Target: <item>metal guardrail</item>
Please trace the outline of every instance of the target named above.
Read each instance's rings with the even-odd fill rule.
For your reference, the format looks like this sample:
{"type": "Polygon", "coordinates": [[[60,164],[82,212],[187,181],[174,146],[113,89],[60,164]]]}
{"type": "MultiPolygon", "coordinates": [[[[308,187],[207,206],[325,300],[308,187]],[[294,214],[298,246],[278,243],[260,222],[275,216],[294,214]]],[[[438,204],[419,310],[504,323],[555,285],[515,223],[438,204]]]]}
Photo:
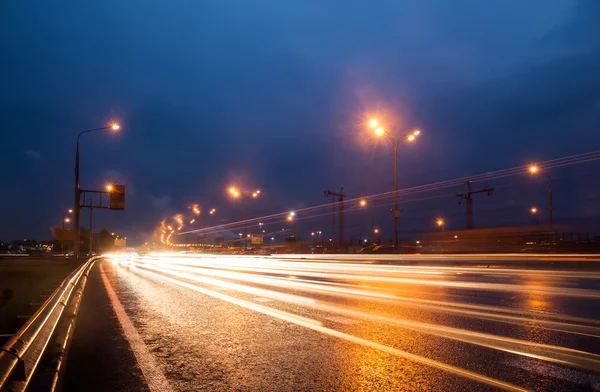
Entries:
{"type": "MultiPolygon", "coordinates": [[[[38,368],[39,363],[56,331],[65,310],[68,306],[76,312],[81,298],[82,287],[76,291],[83,279],[83,284],[91,267],[99,257],[93,257],[74,270],[49,297],[35,313],[0,349],[0,392],[11,391],[22,391],[26,390],[38,368]],[[75,305],[71,304],[76,300],[75,305]]],[[[66,346],[72,331],[72,322],[70,321],[67,336],[59,336],[59,344],[66,346]]],[[[56,386],[58,374],[53,376],[52,389],[56,386]]],[[[57,370],[62,365],[62,361],[58,361],[57,370]]]]}

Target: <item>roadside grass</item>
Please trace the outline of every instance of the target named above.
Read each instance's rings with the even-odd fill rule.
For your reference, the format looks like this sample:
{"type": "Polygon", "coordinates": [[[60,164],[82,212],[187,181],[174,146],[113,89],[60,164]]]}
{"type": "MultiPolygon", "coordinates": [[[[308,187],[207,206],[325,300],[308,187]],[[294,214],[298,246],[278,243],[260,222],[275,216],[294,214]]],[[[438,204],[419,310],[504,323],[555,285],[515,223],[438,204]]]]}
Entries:
{"type": "Polygon", "coordinates": [[[20,326],[16,316],[22,316],[31,315],[36,311],[40,304],[44,302],[49,294],[63,281],[66,276],[76,268],[77,264],[69,259],[60,258],[10,257],[0,258],[0,298],[5,288],[13,291],[13,297],[7,301],[0,313],[0,333],[14,333],[20,326]],[[39,304],[32,306],[29,304],[39,304]]]}

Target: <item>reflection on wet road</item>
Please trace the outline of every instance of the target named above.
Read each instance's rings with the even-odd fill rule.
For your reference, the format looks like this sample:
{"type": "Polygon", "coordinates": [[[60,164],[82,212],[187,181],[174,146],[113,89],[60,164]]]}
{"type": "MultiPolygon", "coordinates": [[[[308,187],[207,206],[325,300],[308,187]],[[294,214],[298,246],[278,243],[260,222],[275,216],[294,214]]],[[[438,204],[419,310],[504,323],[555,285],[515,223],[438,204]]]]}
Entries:
{"type": "Polygon", "coordinates": [[[600,272],[591,271],[491,268],[464,266],[414,266],[359,262],[348,259],[282,259],[271,257],[156,254],[143,257],[116,256],[100,265],[99,270],[120,323],[150,390],[164,390],[166,385],[177,391],[218,390],[302,391],[347,390],[397,391],[402,390],[463,391],[484,390],[600,390],[600,272]]]}

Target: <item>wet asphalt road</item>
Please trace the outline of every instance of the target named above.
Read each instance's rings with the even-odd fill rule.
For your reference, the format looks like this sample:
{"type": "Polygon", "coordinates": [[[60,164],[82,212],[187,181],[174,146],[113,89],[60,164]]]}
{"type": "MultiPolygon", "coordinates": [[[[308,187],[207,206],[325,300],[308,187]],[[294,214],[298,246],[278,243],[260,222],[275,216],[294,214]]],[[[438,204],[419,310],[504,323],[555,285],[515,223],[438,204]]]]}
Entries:
{"type": "MultiPolygon", "coordinates": [[[[92,271],[77,324],[64,381],[64,391],[165,391],[450,391],[527,390],[567,391],[600,390],[600,273],[597,263],[572,264],[574,269],[539,268],[548,262],[534,258],[489,261],[456,258],[423,262],[417,256],[374,263],[367,258],[332,257],[315,259],[235,256],[157,255],[131,258],[120,256],[98,263],[92,271]]],[[[561,261],[569,265],[567,255],[561,261]]]]}

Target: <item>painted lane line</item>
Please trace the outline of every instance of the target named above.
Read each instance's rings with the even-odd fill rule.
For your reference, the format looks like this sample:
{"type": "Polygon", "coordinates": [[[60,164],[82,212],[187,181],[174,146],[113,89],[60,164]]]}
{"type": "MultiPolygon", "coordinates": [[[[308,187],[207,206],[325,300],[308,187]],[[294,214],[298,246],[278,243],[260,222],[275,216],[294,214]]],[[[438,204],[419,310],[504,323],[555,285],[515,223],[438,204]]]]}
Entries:
{"type": "Polygon", "coordinates": [[[162,372],[154,357],[150,352],[127,315],[108,279],[101,263],[100,270],[103,282],[111,302],[113,308],[121,326],[124,334],[132,350],[148,386],[151,392],[157,392],[172,391],[173,389],[162,372]]]}
{"type": "Polygon", "coordinates": [[[137,269],[149,275],[216,298],[251,309],[294,324],[328,335],[404,358],[454,374],[482,383],[506,390],[513,391],[525,391],[527,390],[515,385],[474,372],[441,362],[378,343],[322,326],[318,321],[306,318],[301,316],[254,304],[248,302],[235,297],[231,297],[218,292],[201,287],[145,269],[137,269]]]}

